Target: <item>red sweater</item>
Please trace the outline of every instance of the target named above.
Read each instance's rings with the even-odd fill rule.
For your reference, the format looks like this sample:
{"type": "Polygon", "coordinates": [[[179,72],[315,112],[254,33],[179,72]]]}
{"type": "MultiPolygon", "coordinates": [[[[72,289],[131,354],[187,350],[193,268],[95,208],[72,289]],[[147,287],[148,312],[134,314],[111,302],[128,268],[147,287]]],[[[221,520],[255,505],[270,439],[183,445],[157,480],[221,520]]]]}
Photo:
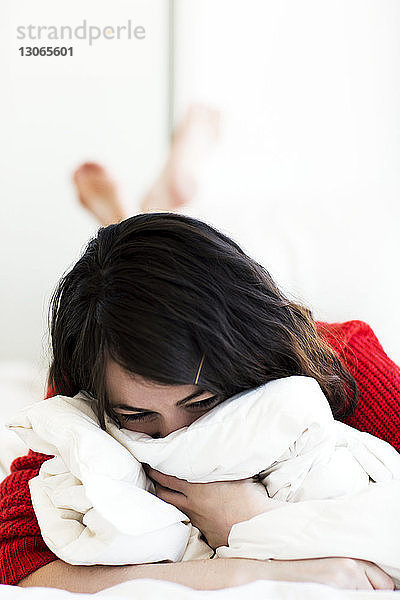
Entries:
{"type": "MultiPolygon", "coordinates": [[[[357,381],[359,392],[358,406],[352,416],[345,421],[350,425],[377,436],[388,441],[400,452],[400,369],[386,354],[370,327],[361,321],[350,321],[342,324],[318,324],[319,331],[324,336],[340,357],[344,364],[357,381]]],[[[28,484],[29,480],[38,474],[41,464],[51,457],[30,451],[26,456],[16,459],[11,466],[11,474],[0,484],[0,583],[14,585],[29,574],[58,558],[47,547],[42,539],[31,501],[28,484]]]]}

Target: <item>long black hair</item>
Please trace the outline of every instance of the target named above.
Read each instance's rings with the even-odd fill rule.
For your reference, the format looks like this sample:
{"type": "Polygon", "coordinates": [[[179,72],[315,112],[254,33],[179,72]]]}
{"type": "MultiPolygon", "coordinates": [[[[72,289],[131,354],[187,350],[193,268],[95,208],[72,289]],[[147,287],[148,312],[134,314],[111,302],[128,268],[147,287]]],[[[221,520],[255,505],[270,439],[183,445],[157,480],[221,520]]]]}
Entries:
{"type": "Polygon", "coordinates": [[[174,213],[138,214],[120,223],[99,229],[96,237],[90,241],[78,262],[62,277],[52,298],[50,313],[52,356],[48,382],[54,394],[73,395],[84,389],[96,398],[100,424],[104,428],[104,414],[113,415],[107,396],[105,381],[106,362],[111,358],[128,371],[159,384],[193,384],[202,362],[198,385],[225,398],[274,379],[294,375],[306,375],[316,379],[327,397],[336,418],[341,418],[353,411],[357,395],[357,384],[334,352],[318,333],[311,312],[306,308],[287,299],[277,287],[268,271],[244,253],[234,241],[204,222],[174,213]]]}

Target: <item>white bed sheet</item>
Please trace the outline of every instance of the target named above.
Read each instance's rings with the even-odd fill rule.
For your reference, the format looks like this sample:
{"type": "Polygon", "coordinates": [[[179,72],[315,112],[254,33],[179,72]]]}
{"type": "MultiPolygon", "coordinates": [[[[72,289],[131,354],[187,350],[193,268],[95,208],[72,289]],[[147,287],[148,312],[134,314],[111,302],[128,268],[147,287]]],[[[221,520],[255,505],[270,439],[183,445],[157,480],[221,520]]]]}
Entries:
{"type": "Polygon", "coordinates": [[[25,362],[17,361],[0,361],[0,482],[9,472],[9,468],[12,461],[19,456],[23,456],[27,451],[26,445],[11,432],[4,425],[15,411],[43,398],[44,382],[44,375],[39,373],[38,369],[33,365],[25,362]]]}
{"type": "Polygon", "coordinates": [[[95,598],[109,600],[249,600],[378,600],[394,600],[400,597],[394,592],[385,592],[340,590],[332,587],[318,584],[265,581],[258,581],[242,586],[213,591],[199,591],[180,585],[154,580],[142,579],[123,583],[93,595],[89,594],[72,593],[51,588],[24,588],[9,586],[0,586],[0,597],[4,600],[87,600],[95,598]]]}

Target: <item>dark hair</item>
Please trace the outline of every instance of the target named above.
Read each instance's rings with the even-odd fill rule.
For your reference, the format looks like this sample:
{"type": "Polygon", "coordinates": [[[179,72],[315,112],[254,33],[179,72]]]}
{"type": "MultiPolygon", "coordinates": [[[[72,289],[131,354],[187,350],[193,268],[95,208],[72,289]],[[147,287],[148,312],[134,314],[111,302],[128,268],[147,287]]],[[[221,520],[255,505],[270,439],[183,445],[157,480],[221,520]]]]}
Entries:
{"type": "Polygon", "coordinates": [[[203,388],[226,397],[278,378],[294,375],[306,375],[316,379],[327,397],[335,417],[341,418],[353,410],[357,395],[356,382],[318,332],[310,310],[286,298],[275,284],[267,270],[245,254],[234,241],[204,222],[174,213],[153,213],[138,215],[99,230],[97,236],[89,242],[82,256],[71,270],[63,276],[52,298],[50,324],[53,357],[49,373],[49,383],[54,393],[72,396],[84,389],[97,399],[98,417],[103,428],[105,414],[114,417],[107,397],[104,374],[107,360],[111,358],[128,371],[160,384],[193,384],[203,355],[204,359],[198,383],[203,388]]]}

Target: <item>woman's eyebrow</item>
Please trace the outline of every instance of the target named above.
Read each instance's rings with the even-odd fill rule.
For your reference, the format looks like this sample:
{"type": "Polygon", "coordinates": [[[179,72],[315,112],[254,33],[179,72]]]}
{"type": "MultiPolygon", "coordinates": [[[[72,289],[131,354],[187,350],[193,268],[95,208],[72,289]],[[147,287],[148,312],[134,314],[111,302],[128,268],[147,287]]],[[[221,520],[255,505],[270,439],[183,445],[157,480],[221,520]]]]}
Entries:
{"type": "MultiPolygon", "coordinates": [[[[119,403],[112,406],[113,409],[119,409],[128,411],[143,412],[155,412],[148,409],[140,408],[125,404],[119,403]]],[[[183,399],[177,402],[176,406],[180,406],[199,396],[201,396],[208,391],[204,389],[199,389],[183,399]]]]}

